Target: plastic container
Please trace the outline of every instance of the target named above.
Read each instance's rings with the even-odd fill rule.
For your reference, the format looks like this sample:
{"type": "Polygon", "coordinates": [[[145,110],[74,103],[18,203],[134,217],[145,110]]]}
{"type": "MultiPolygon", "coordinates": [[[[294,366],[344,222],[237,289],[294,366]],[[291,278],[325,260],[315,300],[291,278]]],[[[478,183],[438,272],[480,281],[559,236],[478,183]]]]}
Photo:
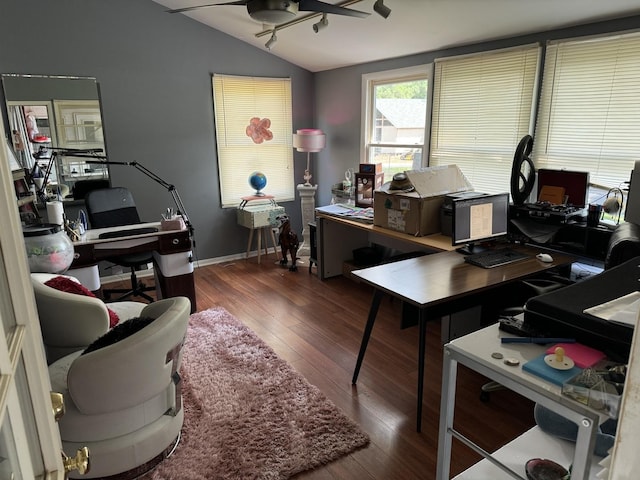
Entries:
{"type": "Polygon", "coordinates": [[[64,273],[70,266],[74,257],[74,248],[72,243],[60,225],[52,224],[38,224],[23,227],[23,232],[30,271],[33,273],[64,273]]]}

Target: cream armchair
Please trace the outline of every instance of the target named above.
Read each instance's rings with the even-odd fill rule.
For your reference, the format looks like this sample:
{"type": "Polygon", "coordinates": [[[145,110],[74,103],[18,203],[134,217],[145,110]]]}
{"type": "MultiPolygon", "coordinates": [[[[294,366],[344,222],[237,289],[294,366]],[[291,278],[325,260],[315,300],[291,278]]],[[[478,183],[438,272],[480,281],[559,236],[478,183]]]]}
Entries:
{"type": "MultiPolygon", "coordinates": [[[[46,355],[49,364],[70,353],[83,349],[109,330],[109,315],[107,306],[101,299],[62,291],[45,285],[47,281],[59,275],[32,272],[31,276],[46,355]]],[[[109,308],[114,311],[122,323],[129,318],[138,316],[146,304],[138,302],[114,302],[108,304],[109,308]]],[[[79,282],[74,277],[65,276],[70,279],[79,282]]]]}
{"type": "Polygon", "coordinates": [[[135,475],[140,475],[160,462],[178,441],[183,422],[179,370],[182,357],[181,349],[187,332],[191,302],[183,296],[160,300],[146,306],[139,316],[154,319],[140,330],[129,327],[147,323],[135,320],[119,325],[107,334],[111,343],[88,353],[76,352],[60,359],[48,368],[53,391],[64,394],[66,413],[58,420],[64,452],[74,452],[85,446],[89,448],[91,468],[87,474],[77,478],[98,478],[135,471],[135,475]]]}

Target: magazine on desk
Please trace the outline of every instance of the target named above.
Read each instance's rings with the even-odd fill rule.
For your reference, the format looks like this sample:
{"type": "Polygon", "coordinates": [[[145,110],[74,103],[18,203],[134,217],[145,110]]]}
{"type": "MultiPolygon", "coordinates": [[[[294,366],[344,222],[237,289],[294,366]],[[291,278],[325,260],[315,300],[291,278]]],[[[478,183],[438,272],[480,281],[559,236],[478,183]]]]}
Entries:
{"type": "Polygon", "coordinates": [[[334,204],[326,206],[318,207],[317,206],[316,211],[325,214],[344,218],[365,223],[373,224],[374,214],[374,209],[370,207],[363,208],[345,204],[334,204]]]}

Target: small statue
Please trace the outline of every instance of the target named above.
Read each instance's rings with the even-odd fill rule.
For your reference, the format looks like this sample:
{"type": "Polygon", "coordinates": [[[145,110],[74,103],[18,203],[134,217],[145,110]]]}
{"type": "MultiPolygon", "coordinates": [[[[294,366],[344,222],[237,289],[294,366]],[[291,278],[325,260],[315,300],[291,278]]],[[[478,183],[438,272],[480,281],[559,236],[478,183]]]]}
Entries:
{"type": "Polygon", "coordinates": [[[289,268],[290,271],[297,271],[296,261],[297,259],[297,254],[299,243],[297,234],[291,230],[289,216],[285,213],[276,216],[276,224],[279,230],[279,241],[281,249],[282,257],[280,264],[286,267],[288,263],[287,252],[290,254],[292,262],[291,266],[289,268]]]}

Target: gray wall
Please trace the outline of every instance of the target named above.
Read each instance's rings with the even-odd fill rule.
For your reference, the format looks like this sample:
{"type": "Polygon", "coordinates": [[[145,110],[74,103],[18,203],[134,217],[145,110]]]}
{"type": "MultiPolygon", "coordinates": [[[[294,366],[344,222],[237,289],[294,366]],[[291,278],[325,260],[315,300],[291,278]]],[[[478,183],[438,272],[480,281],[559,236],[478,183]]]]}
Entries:
{"type": "Polygon", "coordinates": [[[327,134],[327,147],[317,154],[316,161],[323,167],[315,176],[319,185],[317,203],[328,204],[331,199],[330,187],[343,179],[345,170],[351,168],[357,169],[360,162],[361,116],[361,87],[363,74],[431,63],[437,58],[464,54],[537,42],[544,43],[549,40],[636,29],[640,26],[640,15],[629,18],[558,30],[499,41],[488,42],[480,44],[425,53],[316,73],[315,78],[315,100],[317,120],[314,124],[327,134]]]}
{"type": "MultiPolygon", "coordinates": [[[[203,259],[245,252],[249,229],[237,226],[235,209],[220,209],[211,81],[212,73],[292,78],[294,130],[313,124],[313,74],[270,54],[198,23],[183,15],[168,15],[164,7],[149,0],[0,0],[0,73],[63,75],[96,77],[100,87],[107,149],[111,161],[137,161],[176,187],[195,227],[196,255],[203,259]]],[[[112,166],[111,171],[112,185],[128,187],[133,191],[144,221],[156,221],[167,206],[173,206],[171,197],[165,189],[132,168],[124,166],[112,166]]],[[[302,230],[300,204],[297,200],[282,204],[291,216],[294,229],[302,230]]],[[[295,179],[302,178],[306,158],[303,153],[295,153],[295,179]]],[[[253,192],[247,182],[247,194],[253,192]]]]}
{"type": "MultiPolygon", "coordinates": [[[[220,209],[212,101],[211,77],[213,73],[283,77],[293,78],[293,130],[313,125],[327,132],[327,148],[312,157],[313,178],[319,183],[317,204],[329,204],[331,185],[342,180],[346,168],[356,168],[360,161],[361,74],[433,62],[434,58],[552,39],[637,28],[640,21],[637,17],[446,50],[431,52],[313,74],[254,47],[198,23],[182,15],[168,15],[162,6],[147,0],[0,0],[0,73],[94,76],[100,84],[107,149],[112,161],[137,161],[177,187],[195,228],[197,257],[204,259],[245,252],[248,230],[236,225],[235,210],[220,209]]],[[[161,187],[135,170],[125,167],[112,167],[112,184],[133,189],[144,220],[155,220],[171,202],[169,194],[161,187]]],[[[302,230],[299,200],[284,204],[297,231],[302,230]]],[[[295,179],[301,178],[306,154],[296,152],[295,179]]]]}

